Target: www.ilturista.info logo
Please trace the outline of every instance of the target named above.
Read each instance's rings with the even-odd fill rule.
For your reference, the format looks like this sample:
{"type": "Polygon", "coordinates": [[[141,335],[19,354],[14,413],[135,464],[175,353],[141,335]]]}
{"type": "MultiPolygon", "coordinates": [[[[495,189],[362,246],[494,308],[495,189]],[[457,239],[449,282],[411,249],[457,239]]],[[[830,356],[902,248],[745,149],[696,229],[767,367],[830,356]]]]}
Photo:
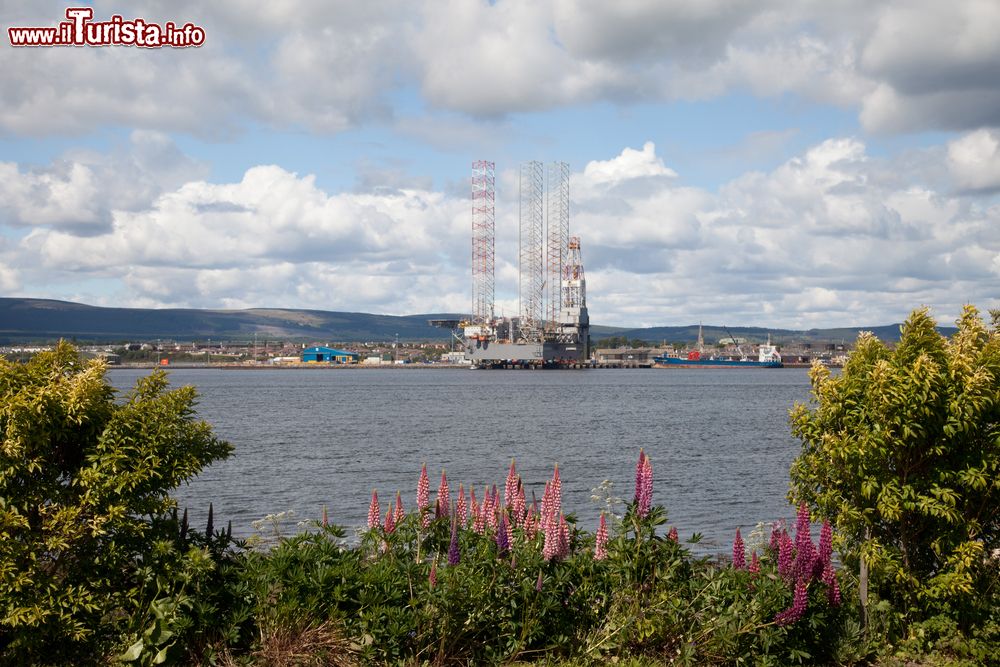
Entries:
{"type": "Polygon", "coordinates": [[[139,18],[128,20],[119,15],[113,15],[109,21],[93,21],[93,8],[66,8],[65,15],[67,19],[54,27],[8,27],[8,36],[11,45],[17,47],[84,46],[113,46],[118,45],[151,48],[169,47],[178,48],[201,46],[205,42],[206,34],[203,28],[189,22],[180,27],[171,21],[162,25],[139,18]]]}

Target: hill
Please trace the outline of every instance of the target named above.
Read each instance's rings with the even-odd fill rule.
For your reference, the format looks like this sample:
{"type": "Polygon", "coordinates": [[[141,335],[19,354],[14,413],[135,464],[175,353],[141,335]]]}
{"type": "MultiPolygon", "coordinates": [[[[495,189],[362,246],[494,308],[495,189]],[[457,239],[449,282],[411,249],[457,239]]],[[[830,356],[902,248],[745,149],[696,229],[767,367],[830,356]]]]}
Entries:
{"type": "MultiPolygon", "coordinates": [[[[205,340],[248,340],[254,337],[273,340],[362,342],[392,340],[397,336],[404,341],[443,341],[450,339],[450,330],[430,326],[428,319],[460,319],[460,314],[423,314],[399,316],[333,311],[265,308],[235,310],[108,308],[55,300],[23,298],[0,298],[0,343],[52,341],[61,338],[104,342],[167,339],[182,341],[205,340]]],[[[769,333],[775,342],[803,341],[851,343],[862,329],[872,331],[883,340],[894,341],[899,339],[899,324],[870,327],[851,327],[802,331],[753,327],[725,327],[714,325],[704,327],[705,340],[712,343],[730,334],[756,342],[765,341],[769,333]]],[[[692,342],[697,339],[698,325],[631,328],[598,325],[591,328],[594,344],[613,335],[652,342],[692,342]]],[[[951,335],[955,328],[941,327],[942,334],[951,335]]]]}

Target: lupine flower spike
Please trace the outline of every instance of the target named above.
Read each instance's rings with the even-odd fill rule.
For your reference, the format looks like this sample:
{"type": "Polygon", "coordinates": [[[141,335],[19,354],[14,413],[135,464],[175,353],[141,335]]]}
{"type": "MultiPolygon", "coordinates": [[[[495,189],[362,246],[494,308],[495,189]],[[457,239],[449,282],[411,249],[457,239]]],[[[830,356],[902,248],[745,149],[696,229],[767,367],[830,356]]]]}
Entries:
{"type": "Polygon", "coordinates": [[[502,555],[506,554],[510,548],[510,544],[508,532],[508,525],[506,519],[505,512],[501,511],[499,521],[498,527],[495,538],[496,543],[499,553],[502,555]]]}
{"type": "Polygon", "coordinates": [[[505,484],[504,491],[504,505],[507,507],[511,507],[513,503],[518,481],[518,476],[515,469],[515,460],[512,458],[505,484]]]}
{"type": "Polygon", "coordinates": [[[594,559],[599,561],[607,558],[607,547],[608,535],[605,515],[602,511],[600,518],[599,525],[596,533],[595,544],[594,559]]]}
{"type": "Polygon", "coordinates": [[[635,489],[633,501],[637,506],[640,497],[643,484],[642,477],[645,458],[645,454],[643,449],[640,449],[639,459],[636,466],[635,477],[635,489]]]}
{"type": "Polygon", "coordinates": [[[394,520],[397,525],[405,518],[405,514],[401,498],[401,493],[397,491],[395,506],[395,513],[394,520]]]}
{"type": "Polygon", "coordinates": [[[732,549],[732,565],[734,569],[745,569],[746,565],[745,556],[745,545],[739,528],[737,528],[735,538],[732,549]]]}
{"type": "Polygon", "coordinates": [[[792,606],[776,615],[775,620],[775,624],[780,626],[792,624],[801,619],[807,609],[808,599],[807,587],[809,583],[804,579],[800,579],[796,584],[792,606]]]}
{"type": "Polygon", "coordinates": [[[570,552],[569,527],[564,515],[560,515],[559,527],[558,556],[561,559],[568,557],[570,552]]]}
{"type": "Polygon", "coordinates": [[[676,543],[679,542],[678,530],[673,525],[668,533],[668,538],[676,543]]]}
{"type": "Polygon", "coordinates": [[[449,515],[450,505],[450,493],[445,471],[442,471],[440,484],[437,493],[437,500],[440,506],[440,515],[446,517],[449,515]]]}
{"type": "Polygon", "coordinates": [[[458,541],[458,532],[457,519],[453,519],[452,526],[451,539],[448,552],[448,562],[449,566],[459,565],[460,561],[460,553],[458,541]]]}
{"type": "Polygon", "coordinates": [[[756,549],[752,554],[751,562],[748,571],[754,575],[759,574],[760,570],[760,566],[758,557],[756,549]]]}
{"type": "Polygon", "coordinates": [[[651,506],[653,487],[653,470],[650,458],[647,456],[644,458],[641,479],[641,492],[638,499],[637,512],[642,519],[648,516],[651,506]]]}
{"type": "Polygon", "coordinates": [[[378,496],[377,495],[377,490],[373,490],[367,520],[369,530],[379,526],[381,518],[381,514],[378,496]]]}
{"type": "Polygon", "coordinates": [[[432,563],[428,578],[429,584],[432,589],[436,587],[437,581],[437,560],[435,559],[432,563]]]}
{"type": "Polygon", "coordinates": [[[459,495],[456,506],[456,511],[459,523],[464,527],[468,525],[468,510],[465,491],[462,484],[460,482],[459,491],[459,495]]]}
{"type": "Polygon", "coordinates": [[[387,510],[384,522],[384,530],[386,534],[391,534],[395,529],[395,516],[393,507],[391,505],[387,510]]]}
{"type": "Polygon", "coordinates": [[[417,510],[421,518],[421,527],[426,528],[430,525],[431,519],[429,508],[430,504],[429,497],[429,480],[427,475],[426,464],[423,464],[417,487],[417,497],[416,495],[417,510]]]}
{"type": "Polygon", "coordinates": [[[557,520],[552,520],[544,523],[542,529],[544,534],[543,551],[543,558],[547,561],[551,561],[558,558],[560,553],[560,527],[557,520]]]}
{"type": "Polygon", "coordinates": [[[543,587],[543,578],[542,573],[543,572],[539,571],[535,587],[536,592],[541,592],[543,587]]]}

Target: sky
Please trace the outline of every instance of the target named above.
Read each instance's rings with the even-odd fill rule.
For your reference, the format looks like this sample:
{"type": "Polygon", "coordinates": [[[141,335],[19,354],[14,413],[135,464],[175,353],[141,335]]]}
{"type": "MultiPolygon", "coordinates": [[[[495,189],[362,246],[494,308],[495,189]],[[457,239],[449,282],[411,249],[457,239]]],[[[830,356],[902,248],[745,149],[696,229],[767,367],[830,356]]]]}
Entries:
{"type": "Polygon", "coordinates": [[[946,324],[969,302],[984,310],[1000,305],[1000,6],[996,0],[618,0],[389,0],[373,3],[307,0],[53,3],[34,0],[0,1],[0,295],[61,299],[108,307],[299,308],[397,314],[471,311],[471,165],[476,159],[496,162],[496,311],[517,313],[517,173],[526,160],[565,161],[570,167],[570,230],[580,238],[593,324],[642,327],[704,323],[792,328],[877,325],[898,322],[921,305],[946,324]],[[206,38],[200,47],[147,49],[129,45],[12,48],[6,28],[58,25],[68,7],[91,7],[94,22],[122,18],[201,27],[206,38]]]}

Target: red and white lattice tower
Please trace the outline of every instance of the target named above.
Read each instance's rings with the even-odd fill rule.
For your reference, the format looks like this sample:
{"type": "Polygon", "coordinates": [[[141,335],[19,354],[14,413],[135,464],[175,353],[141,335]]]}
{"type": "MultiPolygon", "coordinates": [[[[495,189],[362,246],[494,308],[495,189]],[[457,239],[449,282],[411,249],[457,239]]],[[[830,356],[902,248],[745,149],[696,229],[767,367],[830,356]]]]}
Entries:
{"type": "Polygon", "coordinates": [[[568,258],[563,271],[563,304],[566,309],[586,308],[586,282],[580,247],[580,238],[575,236],[569,238],[568,247],[568,258]]]}
{"type": "Polygon", "coordinates": [[[529,341],[541,340],[541,328],[544,316],[545,261],[544,214],[544,189],[543,166],[541,162],[531,161],[521,165],[519,195],[519,269],[520,337],[529,341]]]}
{"type": "Polygon", "coordinates": [[[489,161],[474,161],[472,167],[472,267],[473,287],[472,324],[483,325],[490,325],[494,318],[495,274],[495,164],[489,161]]]}
{"type": "Polygon", "coordinates": [[[563,268],[567,260],[569,233],[569,165],[564,162],[553,162],[548,165],[547,194],[547,242],[546,263],[547,275],[546,282],[547,312],[546,317],[548,329],[555,329],[562,302],[562,284],[563,268]]]}

